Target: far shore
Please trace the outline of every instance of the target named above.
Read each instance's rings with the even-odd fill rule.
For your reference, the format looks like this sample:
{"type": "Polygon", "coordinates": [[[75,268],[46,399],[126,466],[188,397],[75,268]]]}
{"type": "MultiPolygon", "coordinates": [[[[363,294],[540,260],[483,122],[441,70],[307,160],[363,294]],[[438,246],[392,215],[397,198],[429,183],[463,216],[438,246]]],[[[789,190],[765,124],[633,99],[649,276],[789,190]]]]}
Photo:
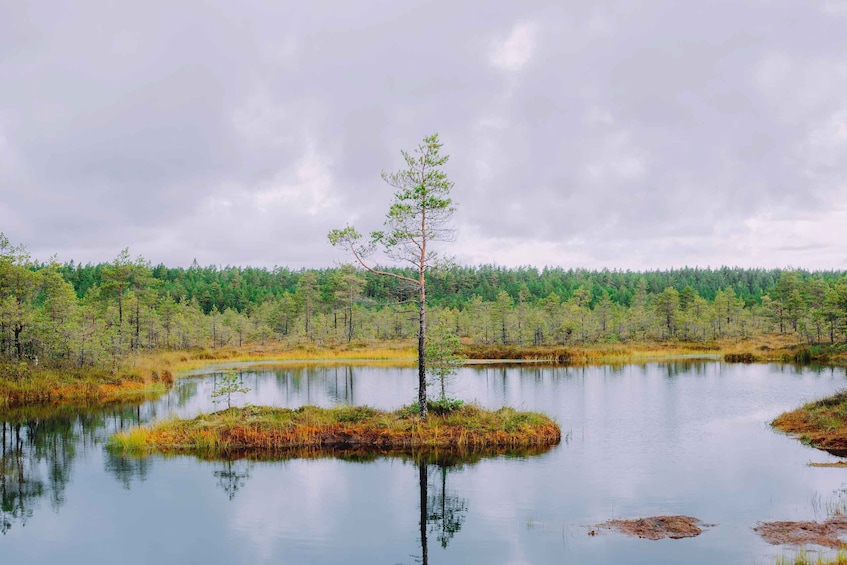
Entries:
{"type": "MultiPolygon", "coordinates": [[[[162,394],[178,378],[206,372],[222,367],[308,362],[404,366],[414,367],[417,358],[414,343],[410,340],[396,342],[327,344],[322,346],[300,343],[249,343],[242,346],[211,349],[148,352],[132,355],[120,366],[113,370],[102,368],[69,369],[38,367],[28,362],[0,365],[0,407],[43,403],[88,402],[109,402],[136,395],[162,394]]],[[[757,362],[847,364],[847,351],[837,346],[802,344],[786,335],[773,335],[738,341],[692,342],[677,341],[599,344],[579,346],[537,347],[533,346],[462,344],[467,364],[530,363],[564,365],[628,364],[673,360],[701,360],[748,363],[757,362]]]]}

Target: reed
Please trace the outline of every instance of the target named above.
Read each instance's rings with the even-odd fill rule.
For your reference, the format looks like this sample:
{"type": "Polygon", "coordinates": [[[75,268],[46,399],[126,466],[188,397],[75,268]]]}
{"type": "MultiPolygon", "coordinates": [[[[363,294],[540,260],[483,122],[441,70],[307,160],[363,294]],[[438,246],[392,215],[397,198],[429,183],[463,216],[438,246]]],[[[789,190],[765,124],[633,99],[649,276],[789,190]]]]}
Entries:
{"type": "Polygon", "coordinates": [[[775,562],[776,565],[847,565],[847,552],[840,550],[833,556],[828,557],[820,553],[813,554],[805,550],[800,550],[793,557],[778,556],[775,562]]]}

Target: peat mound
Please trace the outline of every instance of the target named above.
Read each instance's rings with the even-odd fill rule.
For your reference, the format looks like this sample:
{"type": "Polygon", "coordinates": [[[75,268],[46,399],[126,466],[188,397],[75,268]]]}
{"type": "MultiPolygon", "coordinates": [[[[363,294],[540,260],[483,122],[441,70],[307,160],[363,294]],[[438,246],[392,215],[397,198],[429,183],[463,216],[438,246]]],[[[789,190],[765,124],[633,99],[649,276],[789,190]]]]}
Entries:
{"type": "Polygon", "coordinates": [[[822,522],[806,521],[783,521],[761,522],[754,529],[765,541],[773,545],[791,545],[795,546],[816,545],[836,549],[847,549],[847,543],[843,538],[847,533],[847,516],[836,516],[822,522]]]}
{"type": "Polygon", "coordinates": [[[675,515],[663,515],[659,516],[632,519],[612,519],[597,525],[598,528],[604,528],[614,530],[627,535],[652,540],[657,540],[666,538],[677,539],[695,537],[701,534],[704,528],[711,526],[702,523],[699,519],[687,516],[675,515]]]}

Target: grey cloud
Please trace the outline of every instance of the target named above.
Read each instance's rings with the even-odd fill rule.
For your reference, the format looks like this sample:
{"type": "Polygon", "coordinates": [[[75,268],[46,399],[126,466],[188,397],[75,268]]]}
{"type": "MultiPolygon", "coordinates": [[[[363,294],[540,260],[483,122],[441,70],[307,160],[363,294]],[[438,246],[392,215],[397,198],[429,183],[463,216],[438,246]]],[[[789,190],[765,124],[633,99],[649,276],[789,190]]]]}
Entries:
{"type": "Polygon", "coordinates": [[[847,39],[843,31],[847,18],[819,3],[724,1],[695,4],[669,1],[516,4],[508,2],[366,2],[325,4],[282,2],[115,4],[91,0],[65,6],[13,3],[0,8],[0,229],[44,256],[56,251],[65,259],[105,260],[102,250],[127,246],[173,264],[189,262],[324,265],[336,258],[324,240],[327,229],[353,220],[365,230],[378,227],[390,196],[378,173],[401,166],[399,148],[412,149],[424,135],[438,130],[452,159],[448,166],[460,207],[456,221],[484,237],[553,242],[587,241],[585,250],[615,266],[615,254],[632,244],[660,250],[667,262],[697,264],[697,252],[744,231],[746,219],[774,213],[825,213],[846,172],[845,151],[833,120],[847,110],[847,39]],[[491,59],[517,29],[531,42],[504,66],[491,59]],[[698,245],[668,243],[674,238],[697,238],[698,245]]]}

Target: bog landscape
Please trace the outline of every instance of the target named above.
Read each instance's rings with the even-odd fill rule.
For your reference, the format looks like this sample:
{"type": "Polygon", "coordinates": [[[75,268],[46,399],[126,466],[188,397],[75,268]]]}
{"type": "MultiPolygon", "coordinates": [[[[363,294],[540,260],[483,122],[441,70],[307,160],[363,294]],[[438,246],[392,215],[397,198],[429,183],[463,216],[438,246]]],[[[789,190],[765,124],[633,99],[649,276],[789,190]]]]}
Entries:
{"type": "Polygon", "coordinates": [[[333,563],[847,565],[847,33],[847,9],[838,1],[511,3],[297,3],[261,1],[117,4],[95,1],[57,6],[22,3],[0,6],[0,564],[333,563]]]}
{"type": "MultiPolygon", "coordinates": [[[[294,526],[306,512],[321,522],[277,543],[299,561],[336,560],[367,537],[336,517],[379,522],[416,491],[417,546],[400,550],[401,522],[379,524],[393,535],[364,553],[388,556],[409,551],[428,564],[431,543],[491,559],[505,531],[517,532],[532,546],[533,562],[553,558],[557,534],[589,562],[598,536],[610,538],[601,548],[627,561],[632,554],[650,555],[650,541],[703,537],[697,552],[730,561],[764,553],[765,544],[800,550],[776,562],[810,563],[807,545],[838,551],[814,553],[816,562],[839,563],[846,560],[847,490],[814,499],[815,520],[797,520],[791,506],[810,489],[809,463],[822,475],[841,473],[847,453],[847,394],[841,390],[847,356],[847,277],[844,273],[749,269],[692,269],[640,272],[454,266],[433,251],[434,244],[456,237],[450,225],[455,211],[439,135],[431,135],[412,152],[403,152],[406,168],[382,178],[396,190],[382,230],[365,237],[350,225],[330,231],[328,244],[348,250],[353,262],[345,267],[316,270],[154,266],[125,250],[109,264],[35,263],[24,247],[0,240],[2,444],[2,532],[25,542],[24,529],[38,535],[40,513],[71,514],[63,507],[72,493],[94,504],[95,523],[107,520],[115,485],[134,495],[122,504],[132,506],[177,487],[169,502],[190,513],[209,504],[180,482],[215,483],[231,502],[251,491],[277,500],[266,511],[294,526]],[[111,476],[112,490],[74,482],[79,473],[111,476]],[[474,521],[473,508],[493,503],[507,519],[474,521]],[[313,488],[343,491],[315,503],[299,499],[298,491],[313,488]],[[808,396],[810,390],[825,397],[773,419],[780,407],[808,396]],[[381,246],[386,255],[412,267],[381,267],[368,259],[381,246]],[[459,544],[464,524],[483,546],[459,544]],[[379,496],[380,488],[399,489],[403,495],[379,496]],[[800,448],[801,442],[824,451],[815,456],[800,448]]],[[[211,514],[227,517],[226,507],[215,506],[211,514]]],[[[218,547],[237,561],[237,548],[218,547]]]]}

